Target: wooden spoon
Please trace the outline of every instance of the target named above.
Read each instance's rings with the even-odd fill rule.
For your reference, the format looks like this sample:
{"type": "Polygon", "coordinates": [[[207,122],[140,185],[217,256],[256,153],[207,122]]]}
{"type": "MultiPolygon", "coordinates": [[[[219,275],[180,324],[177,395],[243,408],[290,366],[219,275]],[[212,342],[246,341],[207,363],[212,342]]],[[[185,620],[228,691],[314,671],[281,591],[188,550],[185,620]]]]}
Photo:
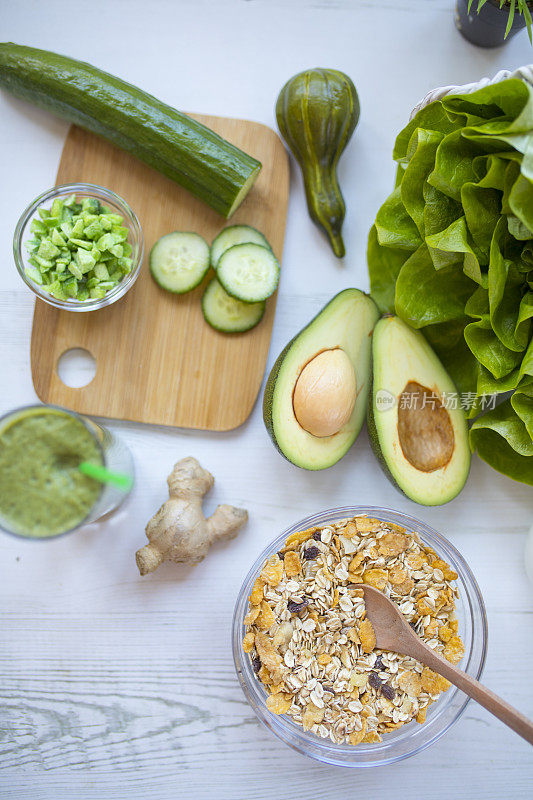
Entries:
{"type": "Polygon", "coordinates": [[[381,649],[393,651],[414,658],[445,678],[484,707],[531,744],[533,744],[533,723],[522,714],[487,688],[448,661],[422,641],[408,623],[396,605],[380,591],[365,584],[352,584],[353,588],[363,589],[367,616],[373,626],[376,639],[376,646],[381,649]]]}

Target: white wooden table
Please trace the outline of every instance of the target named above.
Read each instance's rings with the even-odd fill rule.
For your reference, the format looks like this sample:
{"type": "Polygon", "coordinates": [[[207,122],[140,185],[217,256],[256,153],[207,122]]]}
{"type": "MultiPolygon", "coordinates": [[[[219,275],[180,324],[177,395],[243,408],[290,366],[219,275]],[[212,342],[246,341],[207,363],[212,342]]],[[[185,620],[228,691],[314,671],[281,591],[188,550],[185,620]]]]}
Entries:
{"type": "MultiPolygon", "coordinates": [[[[533,661],[533,591],[523,569],[524,535],[533,518],[532,490],[498,475],[476,458],[464,493],[445,508],[420,508],[396,493],[381,473],[363,434],[342,462],[322,474],[297,470],[278,455],[265,434],[259,402],[245,426],[229,434],[213,434],[111,422],[133,451],[139,480],[126,507],[109,521],[56,541],[35,544],[0,534],[0,797],[21,800],[98,800],[194,798],[327,798],[479,798],[501,800],[533,797],[533,750],[473,703],[444,739],[418,756],[388,768],[358,772],[322,766],[292,752],[259,725],[245,701],[234,674],[230,649],[230,624],[235,597],[249,563],[269,539],[298,518],[326,507],[360,502],[390,506],[418,516],[451,538],[470,563],[486,600],[490,631],[485,683],[533,717],[531,665],[533,661]],[[250,523],[235,541],[214,551],[194,570],[164,564],[153,576],[139,578],[133,554],[144,541],[143,525],[166,496],[165,478],[175,460],[193,454],[219,478],[207,507],[226,501],[249,508],[250,523]]],[[[467,81],[533,60],[525,33],[500,50],[486,52],[468,45],[453,28],[451,0],[120,0],[79,4],[66,0],[4,0],[0,4],[0,38],[62,52],[97,64],[182,109],[244,117],[273,125],[276,94],[289,76],[309,66],[333,66],[349,72],[360,92],[362,119],[340,167],[347,206],[345,264],[338,263],[307,217],[300,174],[294,169],[283,268],[269,367],[289,338],[335,293],[346,286],[368,287],[364,253],[367,231],[393,180],[392,144],[414,104],[433,86],[467,81]]],[[[53,183],[67,124],[1,93],[0,98],[0,270],[0,412],[36,400],[29,372],[29,342],[33,301],[14,270],[10,241],[17,217],[27,202],[53,183]]]]}

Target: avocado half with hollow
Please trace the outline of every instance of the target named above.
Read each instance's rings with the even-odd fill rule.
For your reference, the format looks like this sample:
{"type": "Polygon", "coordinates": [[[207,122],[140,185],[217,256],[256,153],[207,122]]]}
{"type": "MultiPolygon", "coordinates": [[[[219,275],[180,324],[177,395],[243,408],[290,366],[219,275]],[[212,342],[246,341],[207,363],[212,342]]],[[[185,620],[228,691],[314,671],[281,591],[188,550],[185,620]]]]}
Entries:
{"type": "Polygon", "coordinates": [[[322,310],[287,346],[279,356],[269,376],[265,390],[263,408],[265,425],[279,451],[290,461],[300,467],[311,470],[320,470],[331,466],[344,456],[359,434],[364,419],[370,385],[371,334],[379,314],[374,302],[362,292],[354,288],[341,291],[322,310]]]}
{"type": "Polygon", "coordinates": [[[465,413],[461,407],[455,386],[436,355],[422,334],[412,329],[396,316],[382,318],[375,326],[372,345],[372,390],[369,405],[368,427],[371,444],[382,467],[395,486],[415,502],[426,505],[441,505],[454,498],[462,490],[468,475],[471,456],[468,441],[468,430],[465,413]]]}

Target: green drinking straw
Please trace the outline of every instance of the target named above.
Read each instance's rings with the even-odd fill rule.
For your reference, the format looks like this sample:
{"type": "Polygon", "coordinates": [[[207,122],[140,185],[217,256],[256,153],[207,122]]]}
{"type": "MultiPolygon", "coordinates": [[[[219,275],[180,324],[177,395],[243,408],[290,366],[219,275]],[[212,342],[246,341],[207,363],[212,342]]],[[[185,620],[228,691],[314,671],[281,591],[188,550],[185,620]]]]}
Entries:
{"type": "Polygon", "coordinates": [[[112,485],[125,491],[129,491],[132,487],[133,483],[133,479],[128,475],[111,471],[102,466],[85,461],[80,463],[78,468],[81,473],[99,482],[112,485]]]}

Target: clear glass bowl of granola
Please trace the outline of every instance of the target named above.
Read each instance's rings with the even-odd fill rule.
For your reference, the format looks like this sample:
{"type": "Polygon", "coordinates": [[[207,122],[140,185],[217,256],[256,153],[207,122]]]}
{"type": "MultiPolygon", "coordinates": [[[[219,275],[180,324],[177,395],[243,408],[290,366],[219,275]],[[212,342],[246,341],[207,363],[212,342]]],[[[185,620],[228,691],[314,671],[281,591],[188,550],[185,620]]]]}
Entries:
{"type": "Polygon", "coordinates": [[[261,722],[285,743],[304,755],[329,764],[356,768],[385,765],[416,754],[438,740],[456,722],[465,709],[469,699],[453,686],[445,688],[441,678],[409,658],[373,649],[372,632],[365,620],[364,603],[353,583],[368,582],[381,588],[397,602],[422,637],[478,680],[484,667],[487,643],[487,620],[481,592],[465,560],[449,541],[421,521],[391,509],[357,506],[332,509],[300,520],[275,539],[258,557],[245,579],[237,600],[233,623],[233,653],[237,673],[243,692],[261,722]]]}

